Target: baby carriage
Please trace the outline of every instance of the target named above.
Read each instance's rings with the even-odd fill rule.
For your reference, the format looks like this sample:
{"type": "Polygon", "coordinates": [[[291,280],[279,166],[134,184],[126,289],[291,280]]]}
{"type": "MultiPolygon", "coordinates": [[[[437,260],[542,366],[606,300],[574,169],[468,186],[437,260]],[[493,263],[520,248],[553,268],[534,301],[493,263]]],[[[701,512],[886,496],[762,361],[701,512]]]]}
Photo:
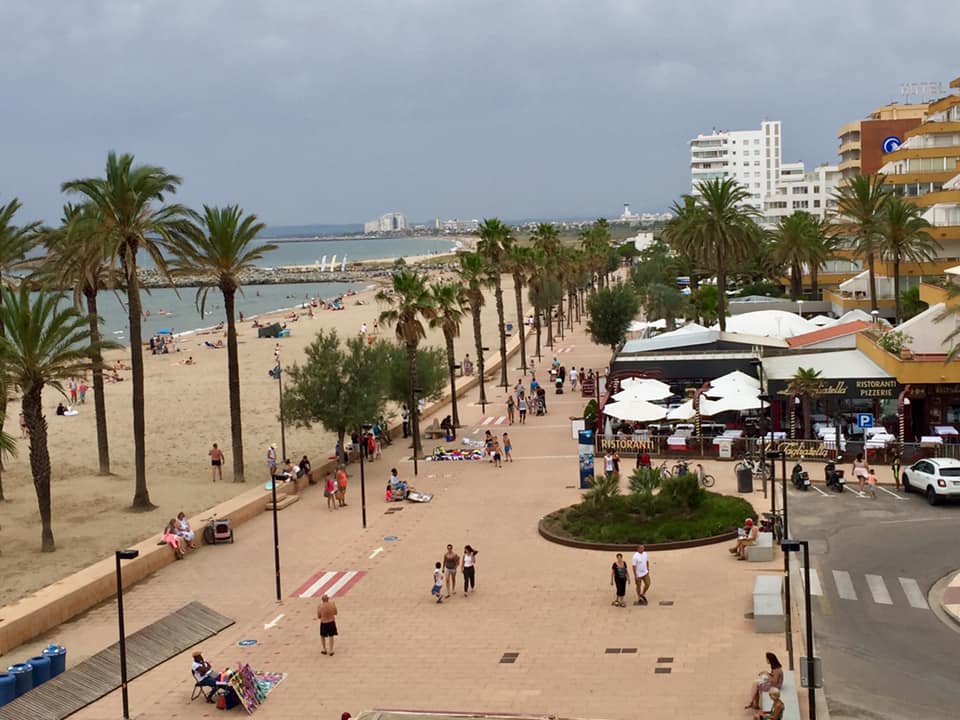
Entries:
{"type": "Polygon", "coordinates": [[[544,416],[546,413],[546,407],[545,398],[539,394],[534,401],[534,412],[536,416],[544,416]]]}

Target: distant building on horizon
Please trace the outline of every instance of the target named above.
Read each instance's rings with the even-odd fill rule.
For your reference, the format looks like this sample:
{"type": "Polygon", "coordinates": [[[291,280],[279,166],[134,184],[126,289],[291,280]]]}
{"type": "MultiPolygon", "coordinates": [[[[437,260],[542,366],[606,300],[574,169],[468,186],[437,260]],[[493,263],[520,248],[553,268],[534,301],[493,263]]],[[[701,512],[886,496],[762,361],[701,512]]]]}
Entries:
{"type": "Polygon", "coordinates": [[[624,209],[620,216],[611,222],[622,223],[630,225],[648,225],[668,221],[673,217],[673,213],[653,213],[649,212],[637,213],[631,211],[629,202],[623,204],[624,209]]]}
{"type": "Polygon", "coordinates": [[[690,149],[691,195],[698,196],[697,185],[702,181],[716,179],[733,178],[750,192],[747,203],[762,211],[766,198],[773,194],[775,184],[779,178],[782,152],[780,121],[763,121],[759,130],[727,131],[714,130],[709,134],[701,134],[689,141],[690,149]]]}
{"type": "Polygon", "coordinates": [[[442,219],[438,217],[434,221],[434,230],[444,233],[471,233],[477,231],[480,224],[479,220],[475,219],[464,220],[458,219],[442,219]]]}
{"type": "Polygon", "coordinates": [[[364,234],[373,234],[403,232],[409,229],[408,222],[406,216],[399,212],[390,212],[383,215],[378,218],[364,223],[364,234]]]}

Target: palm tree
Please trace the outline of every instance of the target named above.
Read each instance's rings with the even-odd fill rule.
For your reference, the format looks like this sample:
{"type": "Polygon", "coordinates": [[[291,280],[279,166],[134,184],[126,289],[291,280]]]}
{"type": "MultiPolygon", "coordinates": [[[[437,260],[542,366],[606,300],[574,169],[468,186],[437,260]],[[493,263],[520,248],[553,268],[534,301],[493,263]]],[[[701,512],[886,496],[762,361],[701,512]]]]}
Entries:
{"type": "Polygon", "coordinates": [[[823,384],[820,371],[809,368],[800,367],[796,371],[787,388],[791,396],[800,397],[802,404],[804,440],[810,437],[811,413],[811,405],[812,399],[819,395],[823,384]]]}
{"type": "Polygon", "coordinates": [[[378,292],[376,299],[389,307],[379,315],[379,322],[384,323],[395,324],[396,336],[407,352],[409,380],[411,391],[410,401],[414,455],[419,457],[421,450],[421,440],[419,430],[419,413],[416,401],[417,375],[417,349],[421,340],[425,338],[425,330],[421,319],[432,320],[436,315],[436,307],[433,299],[422,278],[412,270],[399,270],[392,275],[392,293],[378,292]]]}
{"type": "Polygon", "coordinates": [[[757,253],[761,232],[755,221],[760,211],[747,203],[750,196],[748,190],[731,178],[718,178],[697,183],[698,196],[693,202],[693,208],[686,198],[674,225],[667,234],[677,250],[688,256],[693,264],[709,269],[716,275],[718,296],[718,317],[720,330],[724,332],[726,325],[726,291],[728,274],[757,253]]]}
{"type": "Polygon", "coordinates": [[[485,259],[477,253],[461,253],[459,257],[460,265],[459,273],[465,292],[472,319],[479,383],[479,401],[482,405],[486,404],[484,359],[481,320],[481,311],[485,302],[484,289],[490,281],[485,259]]]}
{"type": "Polygon", "coordinates": [[[892,195],[885,205],[881,220],[882,239],[880,240],[879,253],[882,258],[892,263],[893,271],[896,325],[901,322],[900,267],[902,261],[917,263],[928,262],[935,258],[937,249],[941,247],[926,231],[931,225],[923,216],[924,210],[908,200],[892,195]]]}
{"type": "Polygon", "coordinates": [[[515,300],[518,322],[518,329],[520,344],[521,367],[527,369],[527,361],[525,341],[525,321],[523,307],[523,287],[530,277],[532,248],[515,244],[510,247],[506,260],[506,265],[512,275],[514,287],[515,300]]]}
{"type": "Polygon", "coordinates": [[[467,311],[468,304],[465,290],[462,285],[454,283],[433,284],[430,289],[435,309],[436,315],[428,321],[431,328],[439,328],[443,332],[448,363],[450,386],[451,390],[452,420],[455,428],[460,426],[457,402],[455,371],[454,341],[460,334],[460,325],[467,311]]]}
{"type": "Polygon", "coordinates": [[[42,283],[57,289],[73,286],[73,303],[79,312],[85,303],[90,340],[95,418],[98,450],[99,474],[110,475],[110,461],[105,400],[98,299],[99,291],[120,285],[115,269],[108,263],[101,235],[95,231],[98,224],[96,209],[88,205],[78,207],[68,203],[63,209],[63,215],[60,228],[45,234],[43,240],[47,253],[36,274],[42,283]]]}
{"type": "Polygon", "coordinates": [[[7,382],[19,387],[22,394],[22,409],[29,434],[31,471],[36,492],[41,523],[41,550],[46,553],[56,550],[51,524],[51,465],[47,442],[47,424],[43,414],[42,391],[48,385],[64,393],[60,380],[78,375],[90,368],[89,331],[85,326],[85,320],[74,307],[60,307],[61,295],[38,292],[32,300],[29,285],[23,282],[18,291],[2,288],[3,306],[0,316],[4,332],[0,339],[0,359],[7,382]]]}
{"type": "Polygon", "coordinates": [[[886,205],[891,197],[891,193],[884,188],[885,176],[881,174],[874,175],[857,175],[850,178],[835,193],[838,231],[853,235],[854,252],[860,259],[866,259],[869,275],[871,310],[878,310],[878,305],[875,266],[876,256],[881,243],[883,219],[886,205]]]}
{"type": "Polygon", "coordinates": [[[121,268],[128,300],[127,304],[130,339],[132,378],[132,403],[135,473],[135,492],[132,505],[135,510],[153,509],[146,483],[145,452],[145,422],[142,329],[142,309],[137,255],[139,250],[145,250],[159,271],[169,277],[169,267],[163,251],[171,246],[188,229],[188,210],[179,204],[162,205],[166,196],[175,193],[182,180],[157,166],[145,165],[134,166],[134,157],[129,154],[117,155],[112,151],[108,155],[104,176],[73,180],[62,184],[62,191],[82,196],[97,212],[91,213],[92,231],[102,237],[110,264],[121,268]]]}
{"type": "MultiPolygon", "coordinates": [[[[555,277],[557,255],[561,246],[557,229],[552,223],[539,223],[534,231],[531,238],[534,248],[541,253],[543,261],[540,266],[544,272],[543,282],[541,290],[545,288],[551,277],[555,277]]],[[[553,305],[548,296],[545,317],[547,328],[547,346],[553,349],[554,343],[552,325],[553,305]]]]}
{"type": "Polygon", "coordinates": [[[272,244],[255,244],[256,238],[265,227],[254,214],[245,215],[238,206],[216,207],[204,206],[203,215],[194,222],[175,246],[176,258],[173,264],[175,274],[199,276],[204,284],[197,289],[196,302],[201,317],[205,317],[205,308],[209,290],[215,285],[223,295],[227,329],[228,388],[234,482],[244,482],[243,443],[240,394],[240,380],[235,307],[235,296],[240,287],[240,275],[252,268],[266,253],[278,248],[272,244]]]}
{"type": "Polygon", "coordinates": [[[836,258],[841,242],[836,236],[829,220],[823,219],[818,222],[816,236],[811,237],[811,244],[809,248],[808,264],[811,283],[811,293],[814,300],[820,299],[819,278],[819,272],[825,263],[836,258]]]}
{"type": "Polygon", "coordinates": [[[500,386],[508,387],[505,324],[501,275],[513,242],[510,228],[496,218],[484,220],[479,227],[480,240],[477,247],[477,252],[484,257],[487,262],[491,280],[494,287],[500,345],[500,386]]]}
{"type": "Polygon", "coordinates": [[[812,215],[803,211],[796,211],[791,215],[780,219],[772,234],[772,258],[774,262],[789,269],[790,279],[790,298],[796,301],[802,293],[802,282],[803,268],[806,263],[812,268],[811,257],[820,230],[818,220],[812,215]]]}
{"type": "MultiPolygon", "coordinates": [[[[17,198],[13,198],[10,202],[0,206],[0,288],[9,285],[8,275],[24,266],[26,254],[34,246],[40,226],[40,222],[33,222],[20,226],[14,224],[14,217],[22,206],[17,198]]],[[[0,436],[2,436],[8,397],[8,389],[4,378],[0,376],[0,436]]],[[[0,450],[0,501],[5,499],[2,480],[3,462],[2,448],[0,450]]],[[[4,329],[0,324],[0,337],[4,329]]]]}

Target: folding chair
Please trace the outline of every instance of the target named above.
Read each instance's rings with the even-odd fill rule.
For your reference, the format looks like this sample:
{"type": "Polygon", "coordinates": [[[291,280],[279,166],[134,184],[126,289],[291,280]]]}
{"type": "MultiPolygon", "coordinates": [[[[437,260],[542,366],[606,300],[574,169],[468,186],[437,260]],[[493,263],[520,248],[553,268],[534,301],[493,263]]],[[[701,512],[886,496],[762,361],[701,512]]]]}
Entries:
{"type": "Polygon", "coordinates": [[[207,703],[214,703],[214,695],[217,689],[218,688],[208,685],[202,684],[198,681],[196,681],[191,696],[191,702],[202,696],[203,696],[207,703]]]}

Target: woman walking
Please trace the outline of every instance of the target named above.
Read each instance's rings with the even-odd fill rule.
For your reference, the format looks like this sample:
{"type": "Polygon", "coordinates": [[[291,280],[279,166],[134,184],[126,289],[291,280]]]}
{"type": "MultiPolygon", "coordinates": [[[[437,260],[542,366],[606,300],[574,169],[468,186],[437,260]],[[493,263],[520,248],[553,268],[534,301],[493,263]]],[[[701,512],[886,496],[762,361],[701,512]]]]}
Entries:
{"type": "Polygon", "coordinates": [[[864,459],[864,455],[862,452],[857,454],[852,467],[854,477],[857,479],[859,491],[863,492],[865,483],[866,483],[868,477],[871,473],[869,465],[864,459]]]}
{"type": "Polygon", "coordinates": [[[509,395],[507,399],[507,413],[508,421],[509,425],[513,425],[515,420],[515,403],[513,395],[509,395]]]}
{"type": "Polygon", "coordinates": [[[461,568],[463,574],[464,592],[466,598],[470,589],[475,590],[476,568],[476,556],[478,551],[468,544],[464,547],[461,568]]]}
{"type": "Polygon", "coordinates": [[[331,474],[328,473],[325,481],[324,494],[327,500],[328,511],[333,511],[337,505],[337,500],[336,496],[337,490],[336,482],[331,474]]]}
{"type": "Polygon", "coordinates": [[[450,598],[452,594],[456,594],[456,579],[460,564],[460,556],[454,552],[453,546],[448,544],[447,548],[442,560],[445,574],[446,598],[450,598]]]}
{"type": "Polygon", "coordinates": [[[611,585],[616,585],[616,596],[612,605],[619,607],[626,607],[625,602],[626,587],[629,576],[629,565],[624,561],[622,553],[617,553],[616,558],[611,569],[611,585]]]}
{"type": "Polygon", "coordinates": [[[525,424],[525,420],[527,412],[528,407],[527,402],[525,395],[521,392],[519,396],[517,404],[517,408],[519,412],[520,424],[525,424]]]}

